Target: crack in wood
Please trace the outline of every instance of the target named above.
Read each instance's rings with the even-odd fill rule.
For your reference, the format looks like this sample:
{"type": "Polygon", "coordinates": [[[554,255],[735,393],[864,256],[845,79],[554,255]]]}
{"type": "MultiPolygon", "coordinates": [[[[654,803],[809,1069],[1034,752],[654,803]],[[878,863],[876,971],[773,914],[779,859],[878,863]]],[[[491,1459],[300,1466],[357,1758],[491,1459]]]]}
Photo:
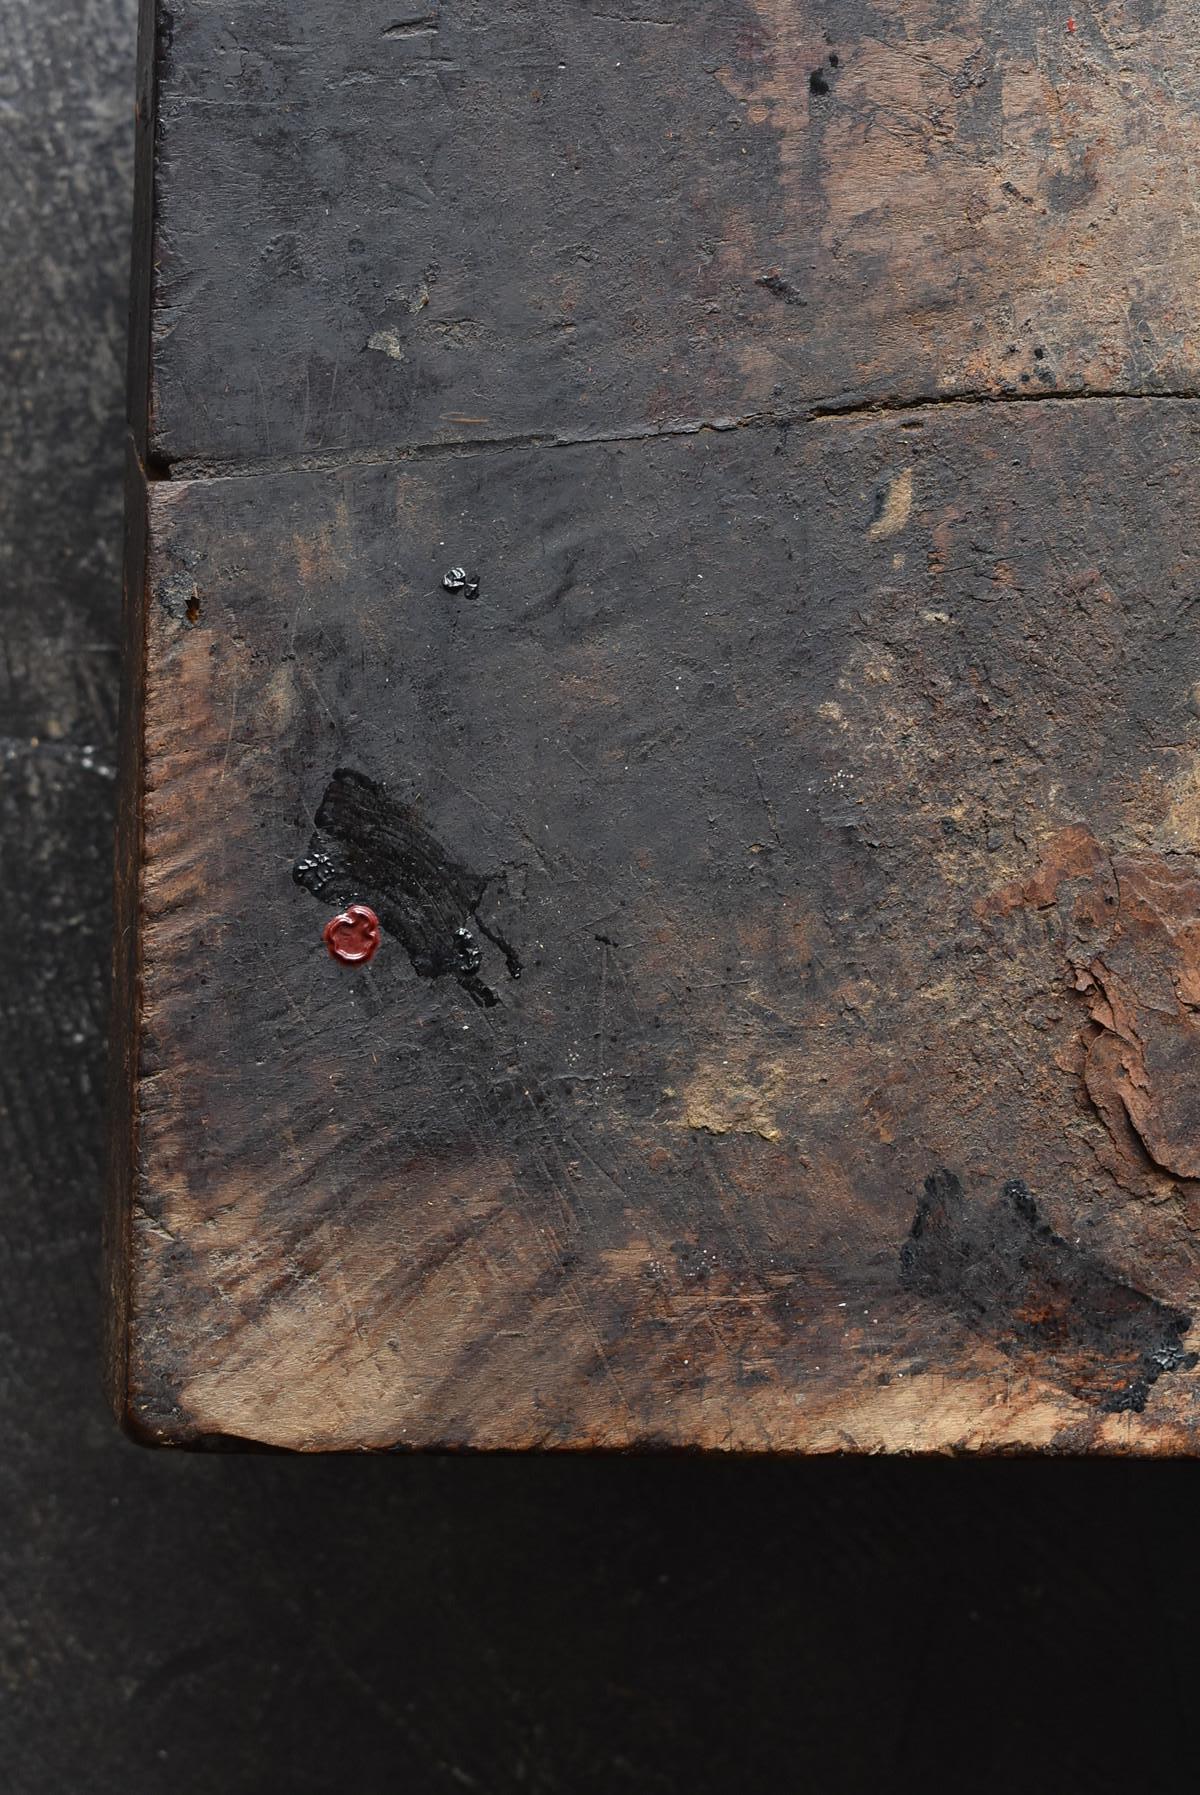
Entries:
{"type": "Polygon", "coordinates": [[[147,456],[141,466],[147,482],[199,483],[293,473],[337,472],[347,468],[382,466],[479,453],[532,449],[553,450],[642,443],[710,433],[722,434],[744,429],[789,429],[809,423],[832,423],[919,414],[948,407],[1000,409],[1009,406],[1170,402],[1189,403],[1200,401],[1200,388],[1155,392],[1110,389],[1075,392],[1050,391],[993,393],[975,391],[893,399],[879,398],[858,402],[819,401],[792,412],[762,412],[675,421],[667,424],[574,434],[530,432],[468,438],[451,438],[388,446],[260,456],[244,461],[219,461],[188,457],[173,459],[157,454],[147,456]]]}

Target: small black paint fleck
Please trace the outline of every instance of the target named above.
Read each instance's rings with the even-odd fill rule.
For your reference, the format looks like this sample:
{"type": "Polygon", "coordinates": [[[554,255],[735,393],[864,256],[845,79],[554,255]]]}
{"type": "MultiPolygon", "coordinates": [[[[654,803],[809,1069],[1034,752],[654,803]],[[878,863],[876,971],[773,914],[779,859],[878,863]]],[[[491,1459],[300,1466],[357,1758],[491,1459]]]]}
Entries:
{"type": "Polygon", "coordinates": [[[823,96],[828,95],[830,91],[830,85],[824,73],[820,68],[812,71],[809,77],[809,88],[814,95],[823,96]]]}
{"type": "Polygon", "coordinates": [[[1039,346],[1034,348],[1033,354],[1035,359],[1039,361],[1045,359],[1046,351],[1044,346],[1039,346]]]}
{"type": "Polygon", "coordinates": [[[473,600],[478,594],[480,582],[478,578],[467,574],[466,570],[460,566],[453,566],[443,575],[442,584],[444,590],[473,600]]]}
{"type": "Polygon", "coordinates": [[[832,52],[828,57],[828,61],[831,67],[837,68],[839,65],[839,56],[836,52],[832,52]]]}
{"type": "Polygon", "coordinates": [[[790,305],[803,306],[807,303],[797,288],[777,271],[777,269],[755,278],[755,284],[763,288],[790,305]]]}
{"type": "Polygon", "coordinates": [[[889,487],[885,485],[876,489],[873,506],[873,510],[870,522],[872,526],[876,524],[883,518],[889,487]]]}
{"type": "Polygon", "coordinates": [[[482,964],[483,955],[474,937],[466,927],[459,927],[454,932],[454,948],[458,977],[469,977],[477,972],[482,964]]]}

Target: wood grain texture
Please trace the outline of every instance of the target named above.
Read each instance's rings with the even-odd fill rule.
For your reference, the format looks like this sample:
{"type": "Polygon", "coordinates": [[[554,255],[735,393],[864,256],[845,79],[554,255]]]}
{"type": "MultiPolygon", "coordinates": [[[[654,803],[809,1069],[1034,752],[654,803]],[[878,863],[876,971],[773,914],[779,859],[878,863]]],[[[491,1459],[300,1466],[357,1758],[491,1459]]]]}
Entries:
{"type": "Polygon", "coordinates": [[[1194,391],[1198,386],[1200,237],[1187,194],[1200,162],[1200,55],[1190,0],[1131,0],[1070,11],[1052,0],[835,0],[703,0],[683,7],[610,5],[607,0],[522,0],[511,6],[432,0],[399,29],[393,0],[179,2],[162,29],[151,446],[162,460],[223,461],[518,434],[573,436],[799,408],[966,393],[1194,391]]]}
{"type": "Polygon", "coordinates": [[[1180,7],[1094,12],[1071,33],[1050,8],[848,9],[840,24],[774,5],[639,23],[545,5],[487,21],[467,6],[408,24],[367,5],[348,23],[318,0],[301,9],[177,7],[159,34],[146,555],[132,558],[133,724],[129,1093],[133,1153],[113,1177],[130,1307],[114,1352],[117,1408],[149,1440],[239,1438],[292,1448],[643,1446],[763,1451],[1192,1450],[1199,1164],[1192,1141],[1200,979],[1194,510],[1200,406],[1190,399],[1186,209],[1149,132],[1194,126],[1194,54],[1180,7]],[[352,895],[378,908],[386,943],[369,969],[334,964],[320,929],[352,895]],[[588,250],[568,318],[547,298],[549,221],[588,250]],[[563,120],[609,149],[557,167],[563,120]],[[621,280],[639,293],[645,331],[621,305],[621,280]]]}

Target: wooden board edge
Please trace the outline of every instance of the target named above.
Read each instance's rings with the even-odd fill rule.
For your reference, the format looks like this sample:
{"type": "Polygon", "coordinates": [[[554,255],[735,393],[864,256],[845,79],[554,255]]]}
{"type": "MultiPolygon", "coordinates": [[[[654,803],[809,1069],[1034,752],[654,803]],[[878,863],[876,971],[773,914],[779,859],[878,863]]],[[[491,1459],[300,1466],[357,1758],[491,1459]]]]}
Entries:
{"type": "Polygon", "coordinates": [[[158,0],[140,0],[136,72],[134,182],[129,318],[127,349],[127,416],[137,454],[145,464],[148,451],[152,397],[151,359],[152,347],[151,312],[153,289],[159,27],[158,0]]]}
{"type": "Polygon", "coordinates": [[[132,1231],[139,1151],[138,1094],[141,1053],[141,904],[143,831],[143,734],[149,550],[149,484],[147,474],[152,402],[152,327],[160,0],[139,0],[135,88],[134,186],[126,374],[128,430],[124,479],[125,523],[118,748],[118,774],[103,1226],[103,1377],[106,1397],[125,1433],[146,1444],[158,1438],[142,1428],[133,1409],[130,1380],[133,1270],[132,1231]]]}
{"type": "Polygon", "coordinates": [[[140,1010],[141,972],[140,901],[142,880],[143,712],[146,659],[146,587],[148,560],[148,485],[133,439],[127,447],[125,556],[114,893],[113,949],[108,1083],[108,1128],[103,1246],[105,1304],[104,1375],[108,1399],[126,1432],[140,1433],[131,1410],[129,1390],[133,1205],[138,1161],[137,1093],[140,1065],[140,1010]]]}

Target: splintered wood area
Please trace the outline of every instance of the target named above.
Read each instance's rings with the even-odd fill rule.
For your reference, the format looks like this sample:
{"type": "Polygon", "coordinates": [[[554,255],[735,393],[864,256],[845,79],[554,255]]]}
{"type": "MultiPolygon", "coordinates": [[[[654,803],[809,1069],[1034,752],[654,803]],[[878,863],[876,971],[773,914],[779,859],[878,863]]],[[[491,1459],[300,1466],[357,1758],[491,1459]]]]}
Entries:
{"type": "Polygon", "coordinates": [[[143,24],[141,266],[134,333],[129,645],[110,1246],[113,1398],[146,1440],[332,1448],[1194,1451],[1200,1292],[1200,711],[1197,227],[1188,188],[1200,144],[1200,52],[1184,0],[1066,12],[1049,5],[703,5],[653,19],[546,1],[493,12],[449,1],[415,24],[376,4],[274,6],[183,1],[143,24]],[[325,926],[353,903],[379,918],[379,951],[353,965],[327,951],[325,926]]]}

